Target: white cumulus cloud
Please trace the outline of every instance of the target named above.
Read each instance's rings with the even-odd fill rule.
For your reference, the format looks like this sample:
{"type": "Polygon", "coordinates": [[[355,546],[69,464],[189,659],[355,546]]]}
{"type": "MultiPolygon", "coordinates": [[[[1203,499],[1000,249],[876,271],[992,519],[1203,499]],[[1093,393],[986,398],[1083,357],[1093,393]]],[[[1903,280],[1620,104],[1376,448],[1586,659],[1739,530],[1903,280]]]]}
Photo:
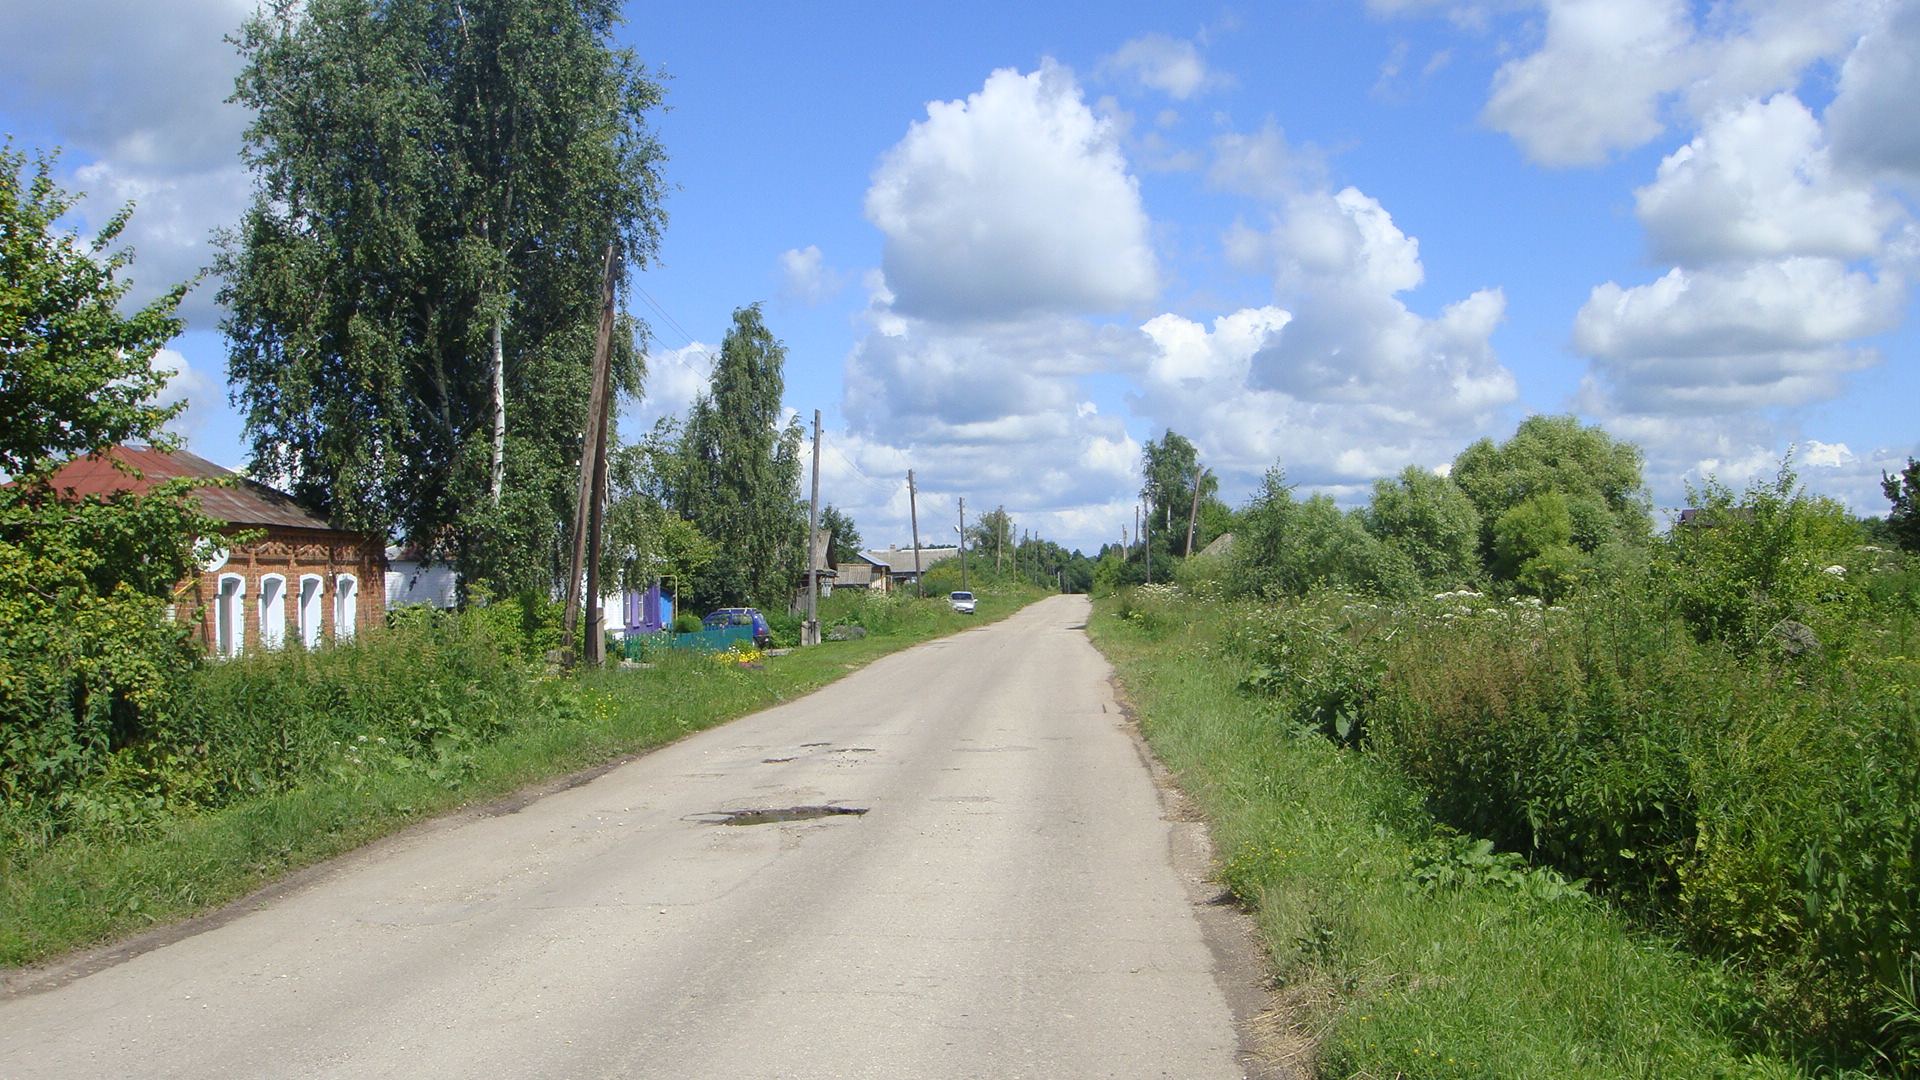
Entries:
{"type": "Polygon", "coordinates": [[[1920,101],[1920,0],[1901,0],[1883,5],[1882,16],[1844,62],[1836,97],[1826,115],[1835,149],[1844,159],[1873,170],[1889,172],[1909,184],[1920,183],[1920,126],[1914,123],[1915,103],[1920,101]]]}
{"type": "Polygon", "coordinates": [[[866,202],[867,217],[885,234],[882,267],[900,313],[940,319],[1002,319],[1043,311],[1088,313],[1122,311],[1150,302],[1158,291],[1158,269],[1140,196],[1109,124],[1094,117],[1071,71],[1050,61],[1028,75],[1007,68],[993,73],[980,91],[961,101],[935,102],[877,168],[866,202]]]}
{"type": "MultiPolygon", "coordinates": [[[[141,304],[201,272],[211,261],[210,232],[237,219],[249,188],[237,155],[248,111],[227,103],[241,59],[225,40],[256,7],[252,0],[189,0],[161,5],[134,0],[75,0],[61,4],[14,4],[0,22],[0,108],[44,114],[65,135],[63,183],[87,194],[79,209],[88,226],[96,228],[130,201],[136,208],[121,241],[137,250],[128,302],[141,304]]],[[[194,326],[208,329],[216,316],[210,284],[191,292],[182,311],[194,326]]]]}
{"type": "Polygon", "coordinates": [[[1158,33],[1151,33],[1129,41],[1100,62],[1096,70],[1100,76],[1132,81],[1142,87],[1164,93],[1176,100],[1185,101],[1206,89],[1225,83],[1224,77],[1209,69],[1194,42],[1158,33]]]}
{"type": "Polygon", "coordinates": [[[1551,165],[1579,165],[1600,162],[1617,149],[1641,145],[1664,129],[1659,99],[1684,80],[1689,68],[1690,12],[1686,0],[1550,0],[1544,44],[1538,51],[1505,64],[1498,72],[1482,120],[1514,137],[1534,160],[1551,165]]]}
{"type": "Polygon", "coordinates": [[[1810,63],[1845,56],[1871,22],[1876,5],[1872,0],[1834,0],[1813,5],[1795,0],[1735,0],[1702,8],[1685,0],[1542,0],[1546,29],[1538,48],[1504,64],[1496,73],[1482,121],[1512,136],[1533,160],[1551,166],[1590,165],[1652,141],[1667,129],[1677,107],[1697,118],[1743,100],[1795,88],[1810,63]]]}
{"type": "Polygon", "coordinates": [[[781,295],[784,299],[812,306],[820,304],[838,292],[846,283],[846,276],[826,264],[823,254],[817,245],[810,245],[803,249],[789,249],[779,257],[782,280],[781,295]]]}
{"type": "Polygon", "coordinates": [[[1874,355],[1846,343],[1894,328],[1903,316],[1905,285],[1891,275],[1873,276],[1834,259],[1802,256],[1699,271],[1675,268],[1653,283],[1625,289],[1612,282],[1596,287],[1574,321],[1574,347],[1593,358],[1596,371],[1611,387],[1610,396],[1590,385],[1589,396],[1596,408],[1647,413],[1719,412],[1808,404],[1837,394],[1843,375],[1873,363],[1874,355]]]}
{"type": "Polygon", "coordinates": [[[1686,265],[1699,265],[1727,259],[1811,255],[1864,259],[1881,253],[1889,229],[1904,215],[1898,206],[1869,184],[1836,174],[1817,118],[1792,94],[1780,94],[1765,102],[1753,100],[1710,116],[1701,133],[1662,162],[1655,182],[1636,191],[1637,207],[1655,259],[1686,265]]]}

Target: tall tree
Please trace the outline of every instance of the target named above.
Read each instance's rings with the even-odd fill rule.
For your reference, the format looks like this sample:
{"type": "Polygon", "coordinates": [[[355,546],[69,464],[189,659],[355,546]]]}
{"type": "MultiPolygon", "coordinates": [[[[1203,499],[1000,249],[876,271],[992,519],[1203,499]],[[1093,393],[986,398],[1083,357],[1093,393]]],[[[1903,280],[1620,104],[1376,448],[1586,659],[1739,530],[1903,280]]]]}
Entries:
{"type": "MultiPolygon", "coordinates": [[[[235,401],[245,407],[254,469],[285,481],[299,498],[342,524],[403,537],[454,557],[469,578],[530,587],[556,575],[589,385],[601,256],[610,242],[640,266],[652,260],[663,221],[662,152],[645,122],[662,91],[629,51],[612,47],[615,0],[275,0],[242,27],[237,42],[245,63],[233,100],[256,111],[243,152],[255,175],[256,192],[239,228],[221,237],[220,272],[235,401]]],[[[629,325],[616,355],[618,385],[636,391],[642,372],[629,325]]]]}
{"type": "Polygon", "coordinates": [[[848,515],[831,504],[827,504],[820,510],[819,527],[830,532],[830,560],[836,564],[851,561],[858,557],[863,542],[854,520],[848,515]]]}
{"type": "Polygon", "coordinates": [[[1004,553],[1014,550],[1013,521],[1003,505],[980,515],[975,525],[969,529],[970,543],[983,557],[988,550],[994,553],[996,573],[1000,568],[1004,553]]]}
{"type": "Polygon", "coordinates": [[[1883,490],[1892,505],[1887,519],[1887,527],[1894,539],[1904,550],[1920,552],[1920,461],[1910,457],[1904,470],[1898,474],[1883,473],[1883,490]]]}
{"type": "Polygon", "coordinates": [[[1384,543],[1401,551],[1410,559],[1424,583],[1439,588],[1453,588],[1470,583],[1481,571],[1479,556],[1480,518],[1470,499],[1450,478],[1416,466],[1408,466],[1397,478],[1376,480],[1371,501],[1363,514],[1367,530],[1384,543]]]}
{"type": "Polygon", "coordinates": [[[132,439],[164,439],[160,428],[185,404],[159,405],[151,398],[166,385],[167,375],[151,366],[156,352],[183,328],[175,312],[188,286],[181,284],[137,312],[122,318],[116,308],[127,287],[114,279],[131,261],[130,252],[110,250],[131,216],[127,208],[110,218],[89,243],[57,230],[56,223],[72,209],[76,197],[61,191],[52,179],[53,156],[40,155],[31,163],[8,142],[0,146],[0,472],[16,478],[42,473],[72,457],[132,439]]]}
{"type": "Polygon", "coordinates": [[[674,509],[699,527],[718,548],[716,559],[695,581],[692,598],[708,605],[750,603],[783,607],[803,570],[806,518],[799,496],[801,430],[797,418],[780,428],[785,347],[765,328],[758,303],[737,310],[712,372],[710,392],[694,403],[682,437],[674,509]]]}
{"type": "Polygon", "coordinates": [[[1651,532],[1650,508],[1643,481],[1641,452],[1632,444],[1615,440],[1599,426],[1584,426],[1574,416],[1529,416],[1504,444],[1483,438],[1460,452],[1449,474],[1473,503],[1480,521],[1482,555],[1491,565],[1497,561],[1495,528],[1503,516],[1529,500],[1552,490],[1562,496],[1571,529],[1570,547],[1586,555],[1610,546],[1646,544],[1651,532]]]}
{"type": "MultiPolygon", "coordinates": [[[[1169,429],[1159,441],[1149,440],[1144,448],[1142,497],[1147,503],[1151,520],[1149,533],[1168,550],[1184,555],[1188,521],[1193,512],[1194,480],[1199,468],[1197,450],[1188,439],[1169,429]]],[[[1208,474],[1201,478],[1200,498],[1203,504],[1215,501],[1218,478],[1208,474]]],[[[1211,540],[1211,536],[1196,537],[1196,549],[1211,540]]]]}

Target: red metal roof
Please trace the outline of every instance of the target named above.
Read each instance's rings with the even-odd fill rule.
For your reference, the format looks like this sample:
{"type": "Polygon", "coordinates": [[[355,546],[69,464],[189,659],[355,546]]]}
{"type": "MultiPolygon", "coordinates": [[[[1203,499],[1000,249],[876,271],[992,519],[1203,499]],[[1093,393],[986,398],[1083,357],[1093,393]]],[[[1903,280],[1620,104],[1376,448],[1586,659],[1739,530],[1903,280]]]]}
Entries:
{"type": "Polygon", "coordinates": [[[165,452],[145,447],[115,446],[100,454],[79,457],[56,469],[51,478],[54,489],[73,496],[105,495],[123,491],[146,491],[166,480],[181,477],[220,479],[239,477],[235,486],[199,488],[195,492],[206,515],[234,526],[270,526],[330,530],[331,525],[298,505],[290,496],[185,451],[165,452]],[[137,477],[114,466],[112,458],[135,468],[137,477]]]}

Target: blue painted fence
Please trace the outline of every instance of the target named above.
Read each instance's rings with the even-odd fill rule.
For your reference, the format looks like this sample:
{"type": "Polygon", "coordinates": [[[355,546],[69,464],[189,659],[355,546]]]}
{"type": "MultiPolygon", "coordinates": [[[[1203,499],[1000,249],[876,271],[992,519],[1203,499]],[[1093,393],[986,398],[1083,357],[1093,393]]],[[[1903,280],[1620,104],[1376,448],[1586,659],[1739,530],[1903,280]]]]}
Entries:
{"type": "Polygon", "coordinates": [[[728,651],[740,642],[745,647],[753,646],[753,628],[749,625],[732,625],[693,633],[675,634],[666,632],[628,636],[623,643],[624,656],[629,660],[642,661],[655,652],[666,649],[678,649],[711,652],[728,651]]]}

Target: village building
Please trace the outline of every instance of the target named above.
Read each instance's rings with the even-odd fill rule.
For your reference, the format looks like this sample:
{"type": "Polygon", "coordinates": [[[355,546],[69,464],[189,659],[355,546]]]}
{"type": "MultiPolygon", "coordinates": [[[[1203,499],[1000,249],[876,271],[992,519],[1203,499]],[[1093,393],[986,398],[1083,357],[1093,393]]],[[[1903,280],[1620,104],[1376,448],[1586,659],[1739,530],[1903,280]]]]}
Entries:
{"type": "Polygon", "coordinates": [[[230,486],[202,487],[194,492],[204,513],[224,524],[225,535],[259,534],[247,542],[226,542],[203,561],[201,573],[175,588],[175,618],[195,621],[203,646],[216,655],[233,656],[256,649],[275,649],[295,641],[312,648],[326,641],[346,639],[383,624],[386,602],[386,558],[381,540],[368,534],[334,528],[283,493],[185,451],[166,452],[146,447],[115,446],[105,452],[74,459],[51,475],[52,487],[65,498],[102,497],[125,491],[144,492],[176,477],[234,481],[230,486]]]}

